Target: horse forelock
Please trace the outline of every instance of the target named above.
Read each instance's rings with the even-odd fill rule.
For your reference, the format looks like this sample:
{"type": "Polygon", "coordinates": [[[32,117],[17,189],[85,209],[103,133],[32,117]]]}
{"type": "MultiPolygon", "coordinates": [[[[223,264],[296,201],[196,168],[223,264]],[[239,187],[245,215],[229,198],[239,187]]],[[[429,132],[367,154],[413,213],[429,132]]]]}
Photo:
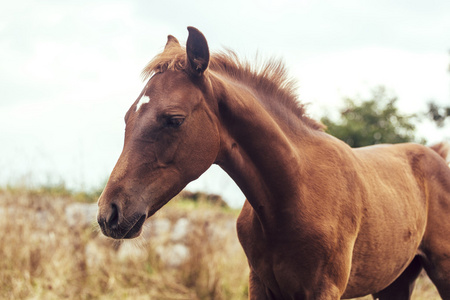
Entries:
{"type": "MultiPolygon", "coordinates": [[[[258,90],[262,91],[267,95],[273,95],[272,99],[277,99],[279,105],[283,105],[289,109],[308,126],[313,129],[322,130],[326,127],[321,123],[309,118],[306,113],[305,105],[300,102],[296,94],[296,81],[288,76],[285,65],[282,60],[276,59],[271,59],[263,63],[250,63],[239,59],[237,54],[231,50],[212,54],[210,60],[209,69],[214,72],[227,75],[240,81],[244,82],[258,90]]],[[[164,51],[157,55],[146,65],[141,74],[143,80],[147,80],[156,73],[163,73],[168,70],[183,71],[187,65],[187,60],[186,49],[178,44],[165,48],[164,51]]]]}
{"type": "Polygon", "coordinates": [[[166,47],[163,52],[157,55],[146,65],[141,74],[143,80],[147,80],[152,76],[157,73],[162,73],[168,70],[184,70],[187,61],[185,48],[178,45],[175,45],[170,47],[166,47]]]}

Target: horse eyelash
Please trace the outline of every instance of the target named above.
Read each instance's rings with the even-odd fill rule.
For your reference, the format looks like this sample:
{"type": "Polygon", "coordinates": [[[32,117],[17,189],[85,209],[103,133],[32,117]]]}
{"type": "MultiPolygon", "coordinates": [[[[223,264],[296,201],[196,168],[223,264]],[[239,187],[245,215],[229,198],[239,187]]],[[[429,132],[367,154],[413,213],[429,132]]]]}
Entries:
{"type": "Polygon", "coordinates": [[[166,117],[165,118],[165,127],[174,128],[178,128],[184,123],[185,119],[185,117],[181,116],[168,116],[166,117]]]}

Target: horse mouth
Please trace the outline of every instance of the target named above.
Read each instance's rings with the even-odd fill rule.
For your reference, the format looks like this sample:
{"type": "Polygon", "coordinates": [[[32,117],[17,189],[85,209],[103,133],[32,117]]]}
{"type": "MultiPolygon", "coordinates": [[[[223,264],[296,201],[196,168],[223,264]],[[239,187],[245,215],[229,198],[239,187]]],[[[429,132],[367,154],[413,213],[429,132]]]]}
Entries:
{"type": "Polygon", "coordinates": [[[146,219],[146,215],[142,215],[131,228],[123,237],[123,239],[131,239],[139,236],[142,230],[142,227],[146,219]]]}
{"type": "Polygon", "coordinates": [[[103,218],[99,218],[98,220],[101,230],[105,236],[115,239],[130,239],[135,238],[139,236],[142,230],[143,225],[146,219],[146,214],[143,215],[139,215],[139,217],[131,218],[131,220],[126,222],[120,222],[122,223],[117,222],[117,217],[112,216],[108,222],[103,218]],[[128,224],[128,226],[125,225],[128,224]]]}

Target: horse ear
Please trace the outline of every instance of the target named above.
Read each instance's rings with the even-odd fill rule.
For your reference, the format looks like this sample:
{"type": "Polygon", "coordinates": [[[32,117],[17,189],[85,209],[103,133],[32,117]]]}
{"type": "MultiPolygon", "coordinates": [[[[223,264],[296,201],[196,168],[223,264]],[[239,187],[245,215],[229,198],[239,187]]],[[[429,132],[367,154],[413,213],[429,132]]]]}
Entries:
{"type": "Polygon", "coordinates": [[[193,27],[188,27],[189,34],[186,46],[187,57],[189,62],[188,67],[189,70],[192,75],[200,77],[206,70],[208,66],[210,56],[207,41],[203,34],[197,29],[193,27]]]}
{"type": "Polygon", "coordinates": [[[168,35],[167,40],[167,42],[165,46],[165,49],[167,49],[173,46],[181,47],[180,43],[179,42],[174,36],[170,35],[168,35]]]}

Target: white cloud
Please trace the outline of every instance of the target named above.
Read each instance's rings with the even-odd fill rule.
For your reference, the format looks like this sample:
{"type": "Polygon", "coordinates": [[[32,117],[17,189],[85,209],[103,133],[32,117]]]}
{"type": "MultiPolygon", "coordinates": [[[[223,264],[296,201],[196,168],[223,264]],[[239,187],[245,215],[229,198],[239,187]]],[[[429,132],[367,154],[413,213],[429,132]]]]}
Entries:
{"type": "Polygon", "coordinates": [[[375,86],[384,85],[393,90],[399,97],[399,103],[402,109],[410,113],[423,110],[426,102],[430,99],[450,98],[448,87],[449,78],[446,70],[448,59],[447,54],[425,53],[415,53],[402,50],[377,47],[370,47],[320,55],[300,62],[295,67],[295,73],[299,76],[301,98],[305,101],[316,101],[323,105],[337,104],[342,97],[355,96],[356,93],[367,93],[375,86]]]}

